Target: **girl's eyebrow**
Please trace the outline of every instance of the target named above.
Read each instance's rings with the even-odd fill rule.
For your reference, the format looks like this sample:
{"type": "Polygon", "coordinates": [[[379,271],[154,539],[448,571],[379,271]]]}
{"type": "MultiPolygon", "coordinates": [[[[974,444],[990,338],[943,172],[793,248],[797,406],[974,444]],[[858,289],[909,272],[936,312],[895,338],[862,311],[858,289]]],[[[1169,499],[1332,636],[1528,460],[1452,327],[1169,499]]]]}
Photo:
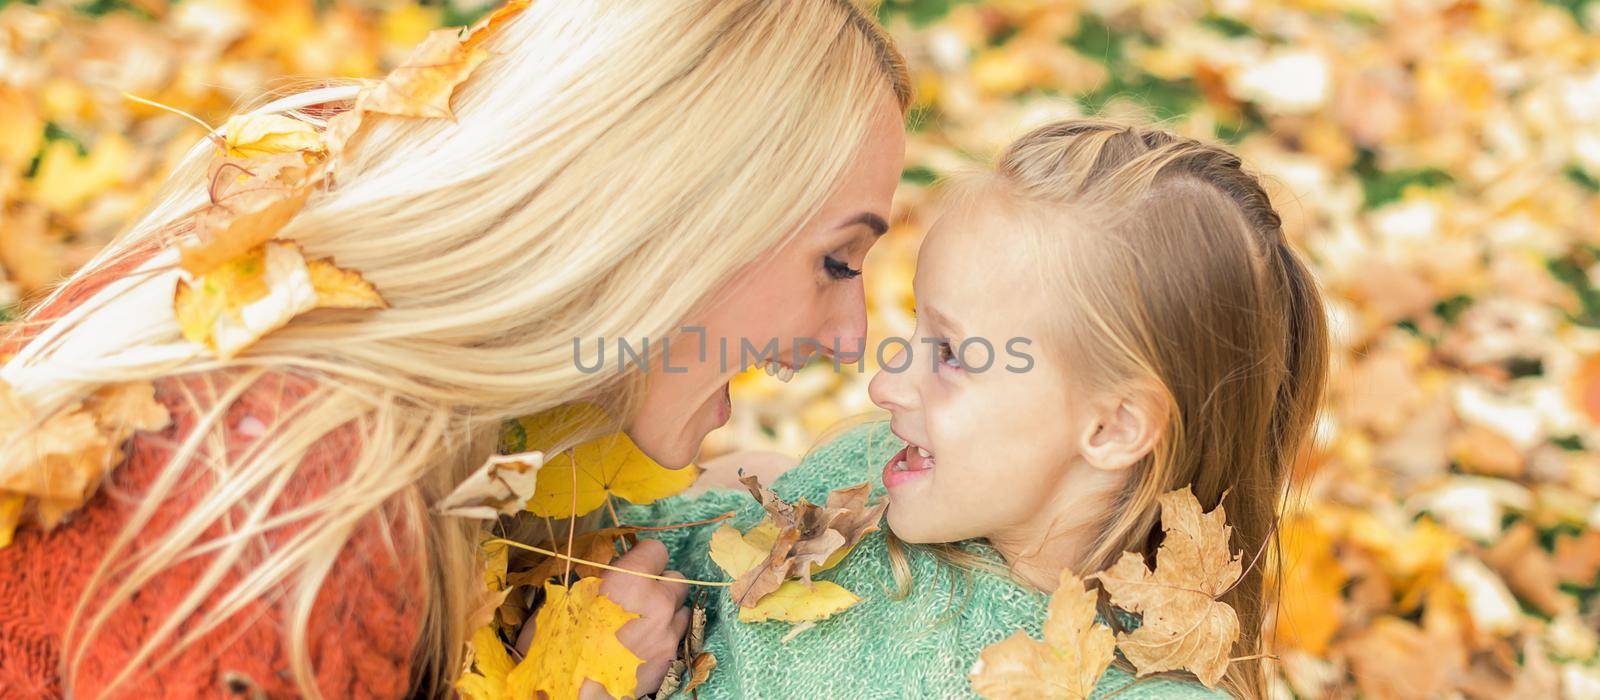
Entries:
{"type": "Polygon", "coordinates": [[[889,225],[883,217],[875,213],[869,212],[860,212],[842,223],[837,227],[842,229],[857,225],[863,225],[871,229],[875,236],[882,236],[887,232],[889,225]]]}

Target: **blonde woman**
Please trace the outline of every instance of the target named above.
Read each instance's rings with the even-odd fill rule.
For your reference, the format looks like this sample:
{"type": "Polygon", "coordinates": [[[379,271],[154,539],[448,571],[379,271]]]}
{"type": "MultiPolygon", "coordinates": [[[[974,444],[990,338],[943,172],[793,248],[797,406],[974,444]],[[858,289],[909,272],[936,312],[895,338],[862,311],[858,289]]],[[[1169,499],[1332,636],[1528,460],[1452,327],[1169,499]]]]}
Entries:
{"type": "MultiPolygon", "coordinates": [[[[53,529],[23,525],[0,554],[0,695],[30,697],[393,696],[449,693],[481,581],[471,523],[439,516],[430,508],[491,454],[501,421],[580,401],[601,403],[648,455],[667,466],[688,465],[704,435],[728,419],[727,380],[744,367],[696,347],[775,341],[787,351],[797,337],[861,339],[866,321],[859,266],[884,225],[903,159],[902,117],[910,96],[902,60],[878,26],[849,0],[541,0],[496,26],[486,40],[487,58],[453,94],[454,119],[367,118],[361,138],[342,153],[335,182],[317,191],[277,234],[366,277],[390,305],[382,311],[313,311],[266,335],[235,358],[163,356],[180,335],[171,311],[179,220],[205,201],[205,143],[142,221],[10,331],[1,352],[7,416],[32,415],[32,422],[2,421],[6,446],[37,444],[54,408],[130,382],[151,382],[171,424],[159,432],[134,432],[94,496],[53,529]],[[574,358],[574,341],[684,337],[651,371],[591,371],[574,358]]],[[[607,594],[643,616],[623,630],[623,641],[643,658],[637,692],[654,691],[682,633],[681,592],[637,577],[611,578],[607,594]]],[[[266,108],[317,123],[354,94],[334,87],[280,100],[266,108]]],[[[628,565],[659,573],[665,550],[637,547],[628,565]]]]}

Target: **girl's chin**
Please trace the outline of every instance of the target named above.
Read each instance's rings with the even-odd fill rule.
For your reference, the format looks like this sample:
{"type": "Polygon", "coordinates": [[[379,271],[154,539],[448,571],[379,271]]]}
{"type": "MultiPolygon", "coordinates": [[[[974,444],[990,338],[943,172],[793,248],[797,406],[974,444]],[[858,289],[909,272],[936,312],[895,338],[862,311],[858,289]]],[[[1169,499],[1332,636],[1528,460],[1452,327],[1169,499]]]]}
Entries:
{"type": "Polygon", "coordinates": [[[892,500],[886,515],[887,527],[899,540],[912,544],[932,544],[949,541],[924,528],[920,527],[915,513],[899,502],[892,500]]]}

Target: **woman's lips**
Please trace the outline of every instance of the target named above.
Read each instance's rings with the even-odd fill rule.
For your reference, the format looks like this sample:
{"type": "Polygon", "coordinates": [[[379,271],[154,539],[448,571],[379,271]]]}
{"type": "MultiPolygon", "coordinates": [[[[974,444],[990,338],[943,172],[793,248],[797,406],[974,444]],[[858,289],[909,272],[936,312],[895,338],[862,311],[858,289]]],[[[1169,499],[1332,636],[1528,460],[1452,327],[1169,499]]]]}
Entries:
{"type": "Polygon", "coordinates": [[[885,466],[882,479],[885,487],[891,489],[930,474],[935,466],[936,461],[932,455],[922,448],[908,445],[893,456],[885,466]]]}

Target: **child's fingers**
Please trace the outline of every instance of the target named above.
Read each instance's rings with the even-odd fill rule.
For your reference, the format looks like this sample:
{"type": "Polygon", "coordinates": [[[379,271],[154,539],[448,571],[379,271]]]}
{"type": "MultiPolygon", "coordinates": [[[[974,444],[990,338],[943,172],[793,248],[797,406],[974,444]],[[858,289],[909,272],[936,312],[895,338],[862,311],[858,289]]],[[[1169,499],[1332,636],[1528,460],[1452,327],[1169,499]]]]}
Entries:
{"type": "MultiPolygon", "coordinates": [[[[668,591],[672,594],[676,605],[681,606],[685,604],[689,588],[689,584],[682,582],[677,582],[662,582],[668,591]]],[[[663,576],[674,578],[683,579],[684,577],[682,573],[674,570],[667,570],[662,573],[663,576]]]]}
{"type": "Polygon", "coordinates": [[[659,540],[640,539],[634,547],[614,561],[612,565],[625,569],[641,573],[658,574],[664,569],[668,562],[668,553],[666,548],[659,540]]]}
{"type": "Polygon", "coordinates": [[[690,622],[691,613],[688,607],[680,607],[675,614],[672,623],[672,629],[676,638],[680,639],[687,633],[690,622]]]}

